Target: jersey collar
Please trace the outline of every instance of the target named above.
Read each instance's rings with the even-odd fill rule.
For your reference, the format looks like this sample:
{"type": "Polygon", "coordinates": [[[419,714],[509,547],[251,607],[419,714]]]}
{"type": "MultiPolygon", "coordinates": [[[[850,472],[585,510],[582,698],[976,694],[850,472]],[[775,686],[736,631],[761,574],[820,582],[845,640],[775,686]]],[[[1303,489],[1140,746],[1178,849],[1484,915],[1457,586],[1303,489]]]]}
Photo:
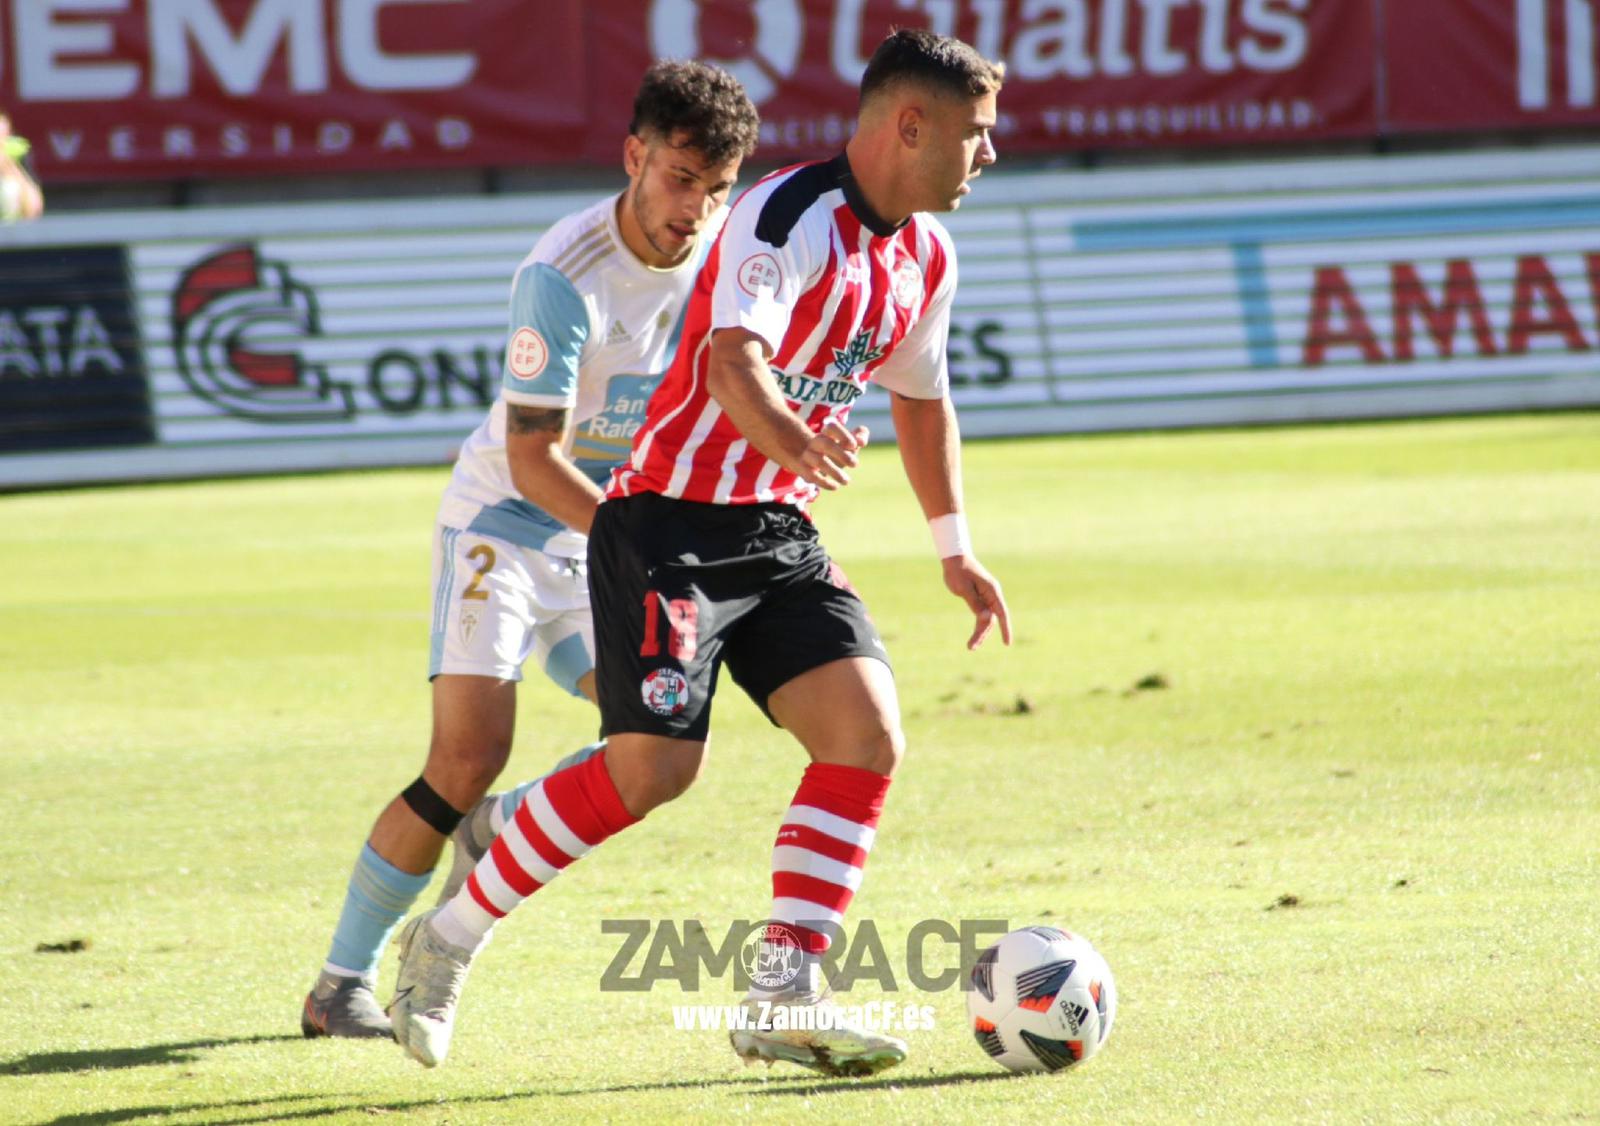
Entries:
{"type": "Polygon", "coordinates": [[[829,168],[836,183],[843,192],[846,202],[857,219],[877,237],[891,237],[909,222],[909,217],[898,223],[891,223],[879,215],[869,204],[855,179],[845,153],[841,153],[829,162],[829,168]]]}
{"type": "Polygon", "coordinates": [[[626,193],[625,189],[608,200],[605,209],[605,219],[607,227],[622,260],[630,271],[641,277],[658,277],[676,274],[688,269],[692,274],[698,272],[699,265],[704,256],[703,251],[706,244],[704,227],[696,236],[696,241],[683,261],[669,267],[654,267],[641,260],[628,245],[623,237],[617,216],[617,212],[626,193]]]}

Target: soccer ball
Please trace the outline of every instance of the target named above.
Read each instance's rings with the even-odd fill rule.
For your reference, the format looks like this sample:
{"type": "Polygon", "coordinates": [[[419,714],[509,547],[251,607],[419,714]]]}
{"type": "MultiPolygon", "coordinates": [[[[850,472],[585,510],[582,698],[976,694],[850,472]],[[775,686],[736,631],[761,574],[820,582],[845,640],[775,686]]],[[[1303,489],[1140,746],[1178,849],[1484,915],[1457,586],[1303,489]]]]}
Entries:
{"type": "Polygon", "coordinates": [[[1102,1046],[1111,1030],[1117,1007],[1115,986],[1108,965],[1087,939],[1055,927],[1031,926],[1009,933],[980,955],[971,973],[971,986],[966,998],[969,1020],[978,1044],[1000,1065],[1017,1072],[1054,1072],[1091,1058],[1102,1046]]]}

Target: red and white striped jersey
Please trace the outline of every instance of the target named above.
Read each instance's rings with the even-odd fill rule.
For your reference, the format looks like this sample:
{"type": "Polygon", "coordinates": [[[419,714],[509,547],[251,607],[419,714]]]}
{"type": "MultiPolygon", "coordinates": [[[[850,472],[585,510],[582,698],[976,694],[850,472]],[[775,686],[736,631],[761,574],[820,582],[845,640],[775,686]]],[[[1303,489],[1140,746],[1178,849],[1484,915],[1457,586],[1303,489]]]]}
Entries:
{"type": "Polygon", "coordinates": [[[736,504],[776,501],[806,508],[819,490],[751,447],[706,389],[711,337],[717,329],[741,327],[761,337],[772,350],[770,369],[791,409],[816,433],[831,419],[843,423],[869,379],[909,398],[938,398],[947,394],[949,311],[956,284],[955,254],[949,234],[935,218],[919,212],[898,227],[885,222],[867,205],[843,154],[831,160],[786,168],[760,181],[739,199],[694,286],[677,355],[649,403],[629,459],[613,472],[608,496],[652,492],[697,502],[736,504]]]}

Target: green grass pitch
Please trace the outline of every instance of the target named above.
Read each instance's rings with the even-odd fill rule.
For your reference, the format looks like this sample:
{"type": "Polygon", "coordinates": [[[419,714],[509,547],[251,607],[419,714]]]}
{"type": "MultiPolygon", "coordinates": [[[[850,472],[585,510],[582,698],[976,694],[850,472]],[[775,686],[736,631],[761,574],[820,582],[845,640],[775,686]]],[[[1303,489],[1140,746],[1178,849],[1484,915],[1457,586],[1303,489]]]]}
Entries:
{"type": "MultiPolygon", "coordinates": [[[[972,443],[966,449],[968,504],[979,553],[1007,587],[1017,644],[965,653],[966,611],[942,590],[926,533],[891,449],[871,451],[854,485],[818,505],[825,540],[870,604],[895,656],[910,747],[851,917],[874,921],[898,973],[907,931],[922,918],[1053,922],[1088,934],[1111,961],[1122,995],[1117,1029],[1097,1059],[1054,1077],[1007,1077],[971,1041],[959,992],[897,994],[936,1011],[903,1067],[864,1083],[741,1066],[720,1033],[674,1031],[671,1004],[732,1000],[731,985],[616,994],[598,987],[618,940],[599,931],[602,918],[700,919],[711,932],[765,912],[771,841],[803,757],[729,686],[719,699],[709,771],[695,790],[579,864],[502,926],[470,980],[450,1061],[429,1073],[388,1044],[301,1040],[297,1007],[322,958],[354,854],[379,807],[417,772],[427,734],[428,540],[441,469],[44,493],[0,498],[0,968],[7,1035],[0,1045],[0,1123],[163,1123],[795,1120],[882,1122],[1562,1122],[1600,1119],[1600,416],[1579,414],[1298,429],[972,443]]],[[[529,680],[510,775],[529,777],[594,734],[589,708],[529,680]]]]}

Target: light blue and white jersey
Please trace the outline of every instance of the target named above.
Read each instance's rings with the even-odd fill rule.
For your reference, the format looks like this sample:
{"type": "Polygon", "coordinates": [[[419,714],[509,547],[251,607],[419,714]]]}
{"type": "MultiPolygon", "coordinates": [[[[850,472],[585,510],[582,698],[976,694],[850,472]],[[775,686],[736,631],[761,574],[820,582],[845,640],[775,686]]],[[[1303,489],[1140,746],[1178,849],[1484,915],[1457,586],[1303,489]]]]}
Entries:
{"type": "Polygon", "coordinates": [[[695,277],[726,216],[724,207],[707,223],[687,261],[671,269],[648,268],[625,246],[616,222],[616,195],[560,220],[543,235],[518,269],[512,284],[510,326],[500,394],[485,420],[465,442],[438,512],[440,524],[492,536],[563,558],[581,557],[587,540],[520,495],[510,477],[505,443],[507,404],[570,410],[569,428],[561,448],[584,474],[603,487],[613,467],[627,458],[650,396],[671,361],[695,277]]]}

